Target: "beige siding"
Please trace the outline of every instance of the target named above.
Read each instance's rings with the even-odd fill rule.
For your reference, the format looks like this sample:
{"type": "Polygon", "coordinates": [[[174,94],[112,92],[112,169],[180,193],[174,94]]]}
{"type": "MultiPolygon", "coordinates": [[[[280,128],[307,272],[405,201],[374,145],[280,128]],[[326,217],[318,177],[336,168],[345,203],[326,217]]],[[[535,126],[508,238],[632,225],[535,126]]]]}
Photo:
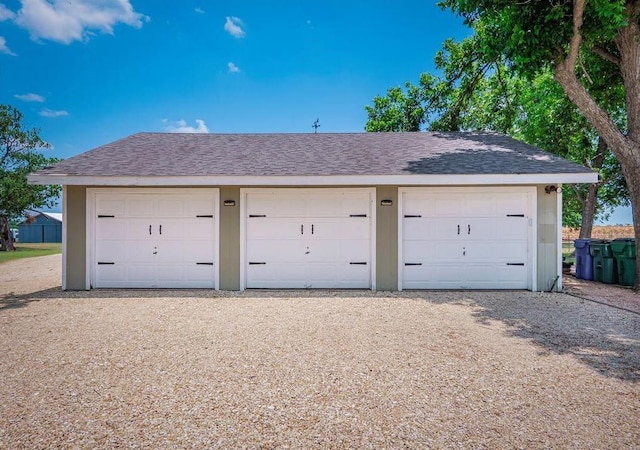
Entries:
{"type": "Polygon", "coordinates": [[[376,290],[393,291],[398,289],[398,186],[377,186],[376,192],[376,290]],[[381,200],[390,200],[393,202],[392,206],[381,206],[381,200]]]}
{"type": "Polygon", "coordinates": [[[86,275],[86,186],[66,186],[65,190],[66,194],[65,200],[65,214],[64,219],[66,228],[65,241],[66,251],[64,256],[66,260],[66,290],[82,290],[86,289],[85,281],[86,275]]]}
{"type": "Polygon", "coordinates": [[[220,241],[219,246],[220,250],[219,265],[219,286],[221,290],[240,290],[240,187],[220,187],[220,230],[219,237],[220,241]],[[224,206],[225,200],[231,200],[235,201],[235,206],[224,206]]]}
{"type": "Polygon", "coordinates": [[[556,281],[558,274],[558,248],[557,227],[562,225],[558,221],[562,219],[557,217],[557,195],[554,191],[548,195],[545,191],[545,186],[538,186],[537,191],[538,222],[537,227],[538,240],[537,245],[537,289],[540,291],[549,291],[555,282],[555,290],[559,290],[560,280],[556,281]]]}

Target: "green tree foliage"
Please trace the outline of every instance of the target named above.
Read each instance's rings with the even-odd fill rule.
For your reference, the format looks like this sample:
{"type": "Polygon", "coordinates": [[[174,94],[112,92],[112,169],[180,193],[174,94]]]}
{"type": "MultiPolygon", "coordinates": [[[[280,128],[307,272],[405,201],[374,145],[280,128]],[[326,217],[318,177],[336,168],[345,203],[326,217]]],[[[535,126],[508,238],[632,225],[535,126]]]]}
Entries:
{"type": "Polygon", "coordinates": [[[54,158],[48,158],[37,150],[50,147],[40,138],[38,130],[34,129],[29,130],[24,128],[20,111],[8,105],[0,105],[0,251],[13,250],[13,243],[9,230],[9,221],[17,219],[27,211],[47,207],[52,207],[59,196],[60,186],[47,186],[31,185],[27,183],[27,174],[40,169],[58,161],[54,158]]]}
{"type": "MultiPolygon", "coordinates": [[[[373,106],[366,106],[369,118],[365,127],[367,131],[419,131],[423,126],[433,131],[494,131],[506,134],[567,158],[600,172],[601,182],[595,185],[574,185],[564,191],[564,225],[580,228],[582,237],[589,237],[595,217],[605,218],[615,206],[628,204],[628,192],[617,161],[585,118],[569,100],[548,69],[543,69],[532,79],[522,76],[507,66],[502,59],[487,58],[481,51],[484,28],[480,27],[480,32],[458,43],[448,39],[436,56],[435,63],[442,75],[422,74],[417,87],[407,81],[404,92],[400,87],[391,88],[385,97],[375,97],[373,106]]],[[[595,79],[602,84],[599,93],[612,111],[622,111],[624,103],[623,93],[602,82],[603,77],[599,76],[595,79]]],[[[624,121],[624,114],[617,114],[617,121],[624,121]]]]}

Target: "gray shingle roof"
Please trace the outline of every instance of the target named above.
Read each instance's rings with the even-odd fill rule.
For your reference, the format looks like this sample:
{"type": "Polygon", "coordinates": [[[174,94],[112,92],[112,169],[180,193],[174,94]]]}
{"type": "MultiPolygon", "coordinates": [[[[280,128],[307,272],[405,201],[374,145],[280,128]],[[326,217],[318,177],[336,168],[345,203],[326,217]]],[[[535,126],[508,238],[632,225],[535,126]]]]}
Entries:
{"type": "Polygon", "coordinates": [[[37,173],[41,175],[63,174],[74,176],[285,176],[314,175],[319,176],[340,175],[531,174],[590,173],[586,168],[506,136],[492,133],[420,133],[221,134],[139,133],[105,145],[66,160],[37,173]]]}

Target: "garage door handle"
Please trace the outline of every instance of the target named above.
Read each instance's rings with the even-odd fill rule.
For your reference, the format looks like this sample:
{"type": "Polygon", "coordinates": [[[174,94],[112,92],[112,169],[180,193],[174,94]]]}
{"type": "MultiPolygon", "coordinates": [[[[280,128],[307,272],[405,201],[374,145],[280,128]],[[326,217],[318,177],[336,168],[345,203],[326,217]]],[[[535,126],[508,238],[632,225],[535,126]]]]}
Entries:
{"type": "Polygon", "coordinates": [[[113,215],[98,215],[98,218],[115,218],[115,216],[113,215]]]}
{"type": "Polygon", "coordinates": [[[304,234],[303,229],[304,231],[304,226],[302,223],[301,228],[301,234],[304,234]]]}
{"type": "Polygon", "coordinates": [[[213,266],[214,263],[212,262],[198,262],[195,264],[200,265],[206,265],[213,266]]]}
{"type": "Polygon", "coordinates": [[[266,265],[266,262],[249,262],[249,265],[266,265]]]}
{"type": "Polygon", "coordinates": [[[149,235],[153,234],[152,233],[152,225],[149,225],[149,235]]]}
{"type": "Polygon", "coordinates": [[[421,263],[406,263],[403,265],[408,266],[420,266],[423,264],[421,263]]]}
{"type": "Polygon", "coordinates": [[[457,225],[457,234],[460,235],[460,225],[457,225]]]}
{"type": "Polygon", "coordinates": [[[101,265],[115,265],[115,263],[113,262],[99,262],[96,264],[101,265]]]}
{"type": "Polygon", "coordinates": [[[197,218],[213,218],[213,215],[196,215],[197,218]]]}
{"type": "Polygon", "coordinates": [[[368,216],[365,214],[350,214],[350,217],[355,218],[363,217],[365,218],[368,216]]]}
{"type": "Polygon", "coordinates": [[[525,217],[525,215],[523,214],[508,214],[505,216],[510,217],[525,217]]]}
{"type": "Polygon", "coordinates": [[[404,215],[404,218],[420,218],[423,216],[419,215],[404,215]]]}
{"type": "Polygon", "coordinates": [[[249,218],[263,218],[267,216],[265,215],[255,215],[251,214],[250,213],[249,218]]]}
{"type": "Polygon", "coordinates": [[[522,263],[507,263],[508,266],[523,266],[526,264],[522,263]]]}
{"type": "Polygon", "coordinates": [[[350,265],[367,265],[367,262],[350,262],[350,265]]]}
{"type": "Polygon", "coordinates": [[[162,235],[162,225],[159,225],[159,234],[162,235]]]}
{"type": "Polygon", "coordinates": [[[468,226],[468,236],[470,233],[470,229],[471,231],[470,223],[468,226]]]}

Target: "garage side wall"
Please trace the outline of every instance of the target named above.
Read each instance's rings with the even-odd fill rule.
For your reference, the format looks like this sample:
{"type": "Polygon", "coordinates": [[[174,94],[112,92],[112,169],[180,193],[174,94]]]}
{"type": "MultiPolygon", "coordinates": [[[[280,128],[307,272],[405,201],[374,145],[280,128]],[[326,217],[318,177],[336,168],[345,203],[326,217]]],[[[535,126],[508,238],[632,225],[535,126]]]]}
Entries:
{"type": "Polygon", "coordinates": [[[384,291],[394,291],[398,289],[398,186],[378,186],[376,190],[376,289],[384,291]],[[382,200],[391,200],[392,204],[388,206],[382,206],[382,200]]]}
{"type": "Polygon", "coordinates": [[[220,251],[219,264],[219,288],[222,290],[240,290],[240,187],[220,187],[220,222],[219,247],[220,251]],[[224,206],[225,201],[235,201],[235,206],[224,206]]]}
{"type": "Polygon", "coordinates": [[[65,247],[65,254],[64,254],[66,269],[65,273],[66,281],[65,289],[70,290],[82,290],[86,289],[85,283],[86,279],[86,259],[87,255],[86,246],[86,186],[65,186],[65,205],[64,220],[66,224],[65,247]]]}
{"type": "Polygon", "coordinates": [[[537,287],[539,291],[550,291],[555,282],[555,290],[558,290],[561,285],[560,280],[555,280],[558,275],[558,248],[560,243],[558,241],[558,227],[561,227],[561,218],[558,217],[558,195],[555,191],[548,194],[545,191],[545,186],[537,186],[538,227],[537,260],[537,287]]]}

